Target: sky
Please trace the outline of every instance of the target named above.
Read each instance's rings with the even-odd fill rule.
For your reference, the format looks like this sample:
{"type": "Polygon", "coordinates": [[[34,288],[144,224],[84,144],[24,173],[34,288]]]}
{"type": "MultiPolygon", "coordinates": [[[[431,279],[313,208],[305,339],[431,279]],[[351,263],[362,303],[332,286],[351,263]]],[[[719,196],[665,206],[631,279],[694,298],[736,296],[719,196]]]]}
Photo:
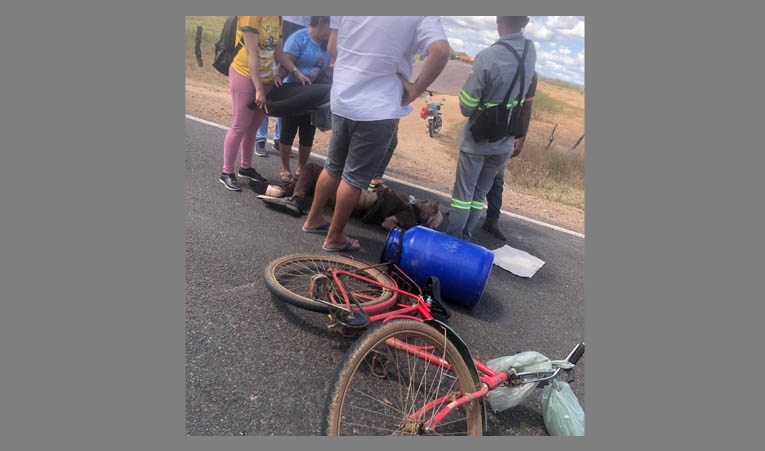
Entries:
{"type": "MultiPolygon", "coordinates": [[[[535,42],[537,53],[537,72],[542,76],[559,79],[584,86],[584,38],[585,20],[584,16],[530,16],[530,21],[524,32],[525,36],[535,42]]],[[[442,16],[441,20],[450,42],[450,46],[456,51],[461,51],[474,57],[480,50],[490,45],[498,39],[496,16],[442,16]]]]}

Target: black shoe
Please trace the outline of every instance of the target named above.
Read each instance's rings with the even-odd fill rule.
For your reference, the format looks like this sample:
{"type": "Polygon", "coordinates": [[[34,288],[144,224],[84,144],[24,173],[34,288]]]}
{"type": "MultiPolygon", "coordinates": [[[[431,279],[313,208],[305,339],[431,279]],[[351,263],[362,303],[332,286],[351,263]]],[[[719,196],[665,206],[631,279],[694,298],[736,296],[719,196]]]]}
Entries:
{"type": "Polygon", "coordinates": [[[255,149],[254,151],[255,155],[262,157],[268,157],[268,153],[266,150],[266,145],[265,141],[257,141],[256,144],[255,149]]]}
{"type": "Polygon", "coordinates": [[[301,216],[304,210],[305,206],[304,200],[300,197],[295,196],[290,198],[278,198],[263,196],[259,196],[267,206],[271,207],[277,210],[285,212],[293,216],[297,217],[301,216]]]}
{"type": "Polygon", "coordinates": [[[231,173],[221,173],[220,180],[224,185],[228,189],[234,191],[241,191],[241,188],[238,186],[235,174],[231,173]]]}
{"type": "Polygon", "coordinates": [[[290,198],[289,199],[292,205],[294,205],[296,212],[298,216],[302,215],[305,211],[305,202],[303,198],[298,196],[294,196],[290,198]]]}
{"type": "Polygon", "coordinates": [[[249,168],[245,169],[240,167],[238,174],[240,177],[255,181],[267,182],[267,179],[257,172],[254,168],[249,168]]]}
{"type": "Polygon", "coordinates": [[[274,150],[279,151],[280,151],[280,145],[279,141],[275,140],[273,142],[273,146],[274,150]]]}
{"type": "Polygon", "coordinates": [[[498,221],[486,220],[483,225],[482,228],[497,238],[503,241],[507,240],[505,236],[502,232],[498,226],[498,221]]]}

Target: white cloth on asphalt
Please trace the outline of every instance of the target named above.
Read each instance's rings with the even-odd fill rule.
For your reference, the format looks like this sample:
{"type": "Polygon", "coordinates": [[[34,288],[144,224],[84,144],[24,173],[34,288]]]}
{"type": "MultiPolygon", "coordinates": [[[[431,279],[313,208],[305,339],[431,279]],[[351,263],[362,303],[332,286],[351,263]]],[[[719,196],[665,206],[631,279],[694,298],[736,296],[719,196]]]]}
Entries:
{"type": "Polygon", "coordinates": [[[524,251],[506,245],[493,251],[495,257],[493,263],[501,268],[506,270],[518,276],[528,278],[532,277],[546,262],[524,251]]]}

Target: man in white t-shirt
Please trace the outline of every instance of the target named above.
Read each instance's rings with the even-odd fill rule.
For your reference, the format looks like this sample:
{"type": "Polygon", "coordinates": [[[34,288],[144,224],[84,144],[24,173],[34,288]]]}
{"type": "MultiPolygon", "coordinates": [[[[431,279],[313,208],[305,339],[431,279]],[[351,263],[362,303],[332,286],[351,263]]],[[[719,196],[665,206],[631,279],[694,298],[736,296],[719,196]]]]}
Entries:
{"type": "Polygon", "coordinates": [[[344,229],[362,190],[367,187],[390,145],[398,119],[409,114],[413,110],[409,105],[436,79],[446,65],[449,55],[449,45],[439,17],[434,16],[333,16],[331,23],[332,32],[329,42],[329,51],[335,61],[331,94],[332,128],[328,157],[318,181],[312,207],[302,229],[310,233],[326,233],[323,249],[328,252],[350,252],[360,249],[359,241],[345,236],[344,229]],[[411,83],[413,57],[418,50],[427,57],[416,80],[411,83]],[[332,196],[336,199],[331,223],[323,217],[323,211],[332,196]]]}

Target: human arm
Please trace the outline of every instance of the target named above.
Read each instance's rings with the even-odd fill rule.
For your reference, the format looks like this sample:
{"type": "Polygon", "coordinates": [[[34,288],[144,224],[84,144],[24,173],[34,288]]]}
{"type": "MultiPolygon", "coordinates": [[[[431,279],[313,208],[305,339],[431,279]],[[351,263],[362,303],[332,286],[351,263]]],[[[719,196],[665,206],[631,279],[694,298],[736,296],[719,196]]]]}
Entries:
{"type": "Polygon", "coordinates": [[[404,92],[401,104],[404,106],[409,104],[421,95],[440,74],[443,70],[448,61],[449,55],[449,45],[447,40],[438,40],[431,43],[427,49],[427,56],[420,72],[416,80],[412,82],[402,75],[398,74],[404,88],[404,92]]]}
{"type": "Polygon", "coordinates": [[[257,108],[262,108],[265,102],[264,86],[260,74],[258,47],[258,33],[250,28],[242,30],[247,56],[247,62],[252,81],[256,92],[254,101],[257,108]]]}
{"type": "Polygon", "coordinates": [[[282,71],[282,65],[281,61],[283,57],[284,53],[283,46],[283,39],[280,37],[277,44],[274,55],[275,61],[277,62],[278,66],[276,73],[274,75],[274,85],[279,88],[282,84],[282,81],[285,75],[281,75],[282,71]]]}
{"type": "Polygon", "coordinates": [[[288,52],[282,52],[282,57],[279,61],[281,71],[281,68],[290,73],[300,81],[304,85],[310,85],[311,81],[304,75],[299,71],[296,65],[297,56],[288,52]]]}
{"type": "Polygon", "coordinates": [[[479,53],[474,60],[472,69],[459,93],[459,105],[462,116],[470,117],[479,107],[488,76],[487,71],[487,64],[483,53],[479,53]]]}
{"type": "Polygon", "coordinates": [[[511,158],[518,156],[521,152],[524,144],[526,135],[529,127],[532,113],[532,106],[537,86],[537,75],[535,71],[529,89],[524,100],[521,112],[521,117],[523,132],[523,136],[515,139],[514,142],[514,149],[510,157],[511,158]]]}
{"type": "Polygon", "coordinates": [[[330,56],[329,67],[334,67],[338,52],[337,47],[337,33],[338,33],[337,29],[332,29],[329,36],[327,48],[330,56]]]}

